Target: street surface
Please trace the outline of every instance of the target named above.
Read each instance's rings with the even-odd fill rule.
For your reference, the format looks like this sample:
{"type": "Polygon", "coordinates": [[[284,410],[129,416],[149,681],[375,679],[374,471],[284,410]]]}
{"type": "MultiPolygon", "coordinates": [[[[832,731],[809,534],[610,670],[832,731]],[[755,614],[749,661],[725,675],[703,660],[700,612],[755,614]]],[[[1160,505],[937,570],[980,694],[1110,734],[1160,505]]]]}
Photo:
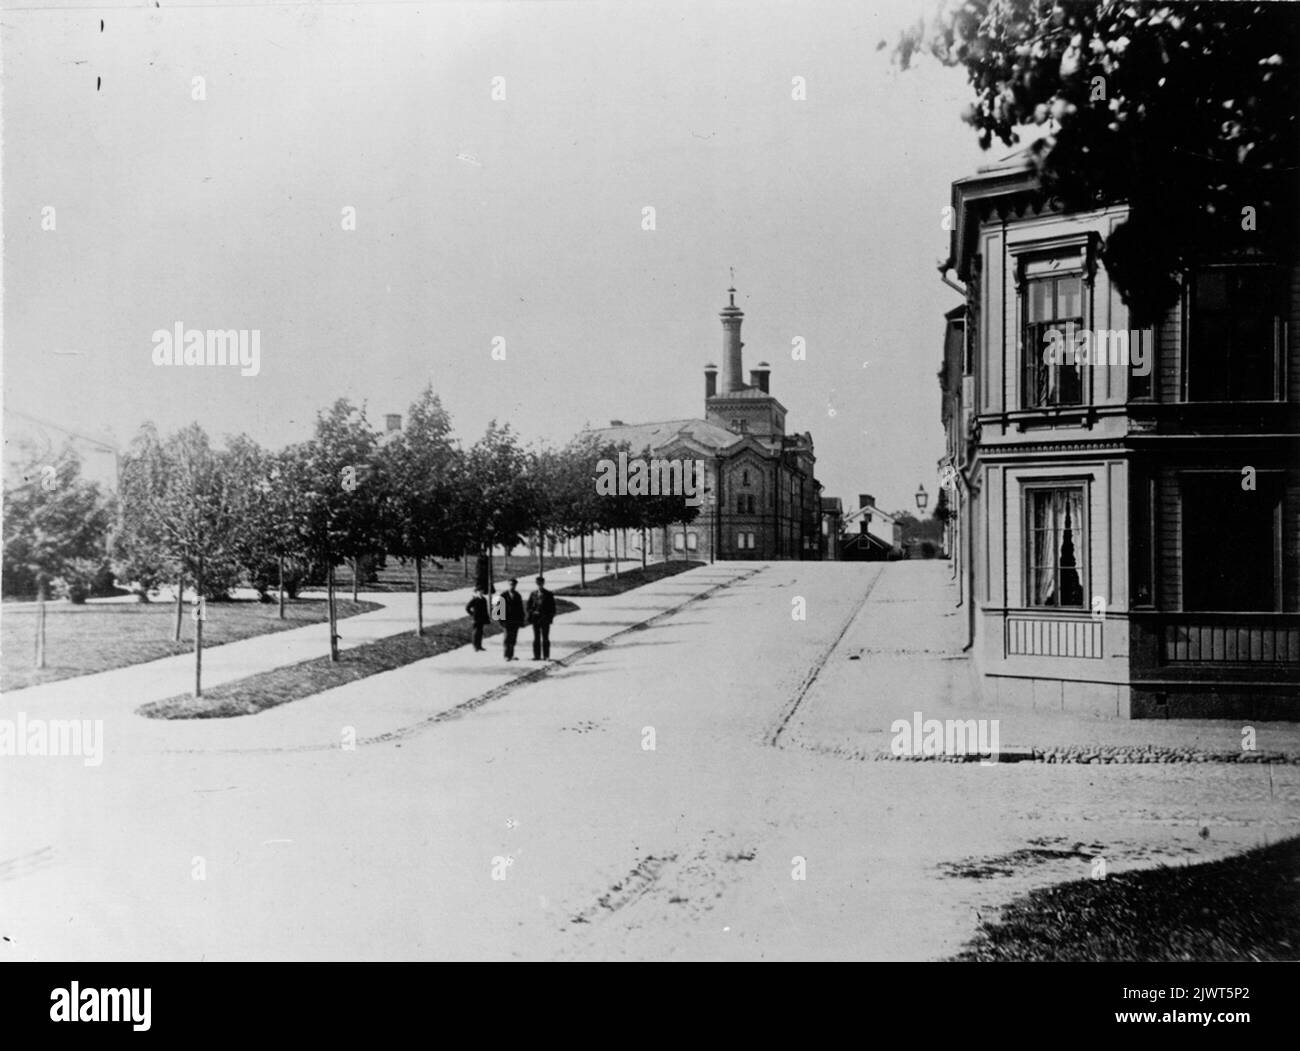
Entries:
{"type": "MultiPolygon", "coordinates": [[[[485,655],[461,650],[252,717],[176,724],[140,719],[118,698],[105,703],[105,761],[92,769],[76,758],[0,758],[0,959],[933,959],[956,953],[997,906],[1033,887],[1090,876],[1099,854],[1112,874],[1154,864],[1209,860],[1300,833],[1300,766],[1248,764],[1071,765],[872,761],[895,717],[1000,716],[1003,748],[1094,732],[1089,727],[1008,713],[972,712],[948,563],[730,563],[708,566],[613,598],[576,600],[581,609],[556,621],[550,670],[524,660],[506,667],[495,639],[485,655]],[[357,728],[355,751],[338,746],[342,726],[357,728]],[[805,600],[806,620],[792,620],[793,598],[805,600]]],[[[1115,740],[1235,740],[1233,724],[1126,724],[1097,730],[1115,740]]],[[[2,716],[94,717],[94,697],[46,695],[40,711],[22,690],[4,698],[2,716]]],[[[1297,731],[1289,724],[1260,724],[1260,749],[1297,750],[1297,731]]]]}

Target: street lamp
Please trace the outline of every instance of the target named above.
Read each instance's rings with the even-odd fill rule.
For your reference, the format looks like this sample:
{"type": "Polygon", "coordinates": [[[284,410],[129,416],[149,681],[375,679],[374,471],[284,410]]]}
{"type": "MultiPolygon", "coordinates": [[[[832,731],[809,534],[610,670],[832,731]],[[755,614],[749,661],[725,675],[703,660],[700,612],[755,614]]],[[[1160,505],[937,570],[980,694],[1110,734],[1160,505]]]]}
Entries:
{"type": "Polygon", "coordinates": [[[928,503],[929,497],[922,484],[915,495],[916,504],[919,511],[924,511],[928,503]]]}

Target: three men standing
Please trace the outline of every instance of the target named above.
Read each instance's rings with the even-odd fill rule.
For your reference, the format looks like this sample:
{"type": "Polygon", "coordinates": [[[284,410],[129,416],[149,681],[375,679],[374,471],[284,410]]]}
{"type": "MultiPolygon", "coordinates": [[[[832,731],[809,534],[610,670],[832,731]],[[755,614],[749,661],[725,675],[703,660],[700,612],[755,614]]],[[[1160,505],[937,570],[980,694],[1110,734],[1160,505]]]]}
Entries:
{"type": "Polygon", "coordinates": [[[542,575],[536,578],[537,589],[529,595],[527,602],[527,613],[533,629],[533,660],[549,660],[549,633],[551,624],[556,614],[555,595],[544,587],[545,579],[542,575]]]}
{"type": "Polygon", "coordinates": [[[483,651],[483,631],[490,619],[500,622],[504,630],[504,656],[506,660],[518,660],[514,653],[519,629],[526,623],[531,623],[533,628],[533,660],[549,660],[550,640],[550,626],[556,615],[556,602],[554,593],[545,588],[545,578],[539,575],[536,579],[536,589],[529,596],[526,604],[517,589],[518,579],[513,577],[509,582],[509,588],[494,597],[490,607],[484,591],[479,587],[475,587],[474,594],[465,607],[466,612],[473,620],[473,642],[475,651],[483,651]]]}

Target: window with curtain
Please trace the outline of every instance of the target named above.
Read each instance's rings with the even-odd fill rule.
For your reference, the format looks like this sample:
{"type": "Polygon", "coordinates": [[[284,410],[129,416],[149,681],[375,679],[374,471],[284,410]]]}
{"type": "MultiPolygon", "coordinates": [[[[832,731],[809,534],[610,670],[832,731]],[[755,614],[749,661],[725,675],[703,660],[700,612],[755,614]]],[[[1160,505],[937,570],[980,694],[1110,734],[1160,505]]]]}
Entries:
{"type": "Polygon", "coordinates": [[[1081,274],[1075,273],[1030,278],[1025,281],[1022,294],[1023,340],[1022,349],[1023,371],[1023,408],[1033,408],[1083,404],[1082,366],[1062,360],[1053,362],[1045,361],[1045,352],[1051,344],[1048,338],[1049,331],[1057,330],[1068,347],[1070,332],[1082,332],[1083,323],[1082,298],[1083,286],[1081,274]]]}
{"type": "Polygon", "coordinates": [[[1027,532],[1026,585],[1028,605],[1039,607],[1081,607],[1085,605],[1086,541],[1083,486],[1030,490],[1027,496],[1027,532]]]}

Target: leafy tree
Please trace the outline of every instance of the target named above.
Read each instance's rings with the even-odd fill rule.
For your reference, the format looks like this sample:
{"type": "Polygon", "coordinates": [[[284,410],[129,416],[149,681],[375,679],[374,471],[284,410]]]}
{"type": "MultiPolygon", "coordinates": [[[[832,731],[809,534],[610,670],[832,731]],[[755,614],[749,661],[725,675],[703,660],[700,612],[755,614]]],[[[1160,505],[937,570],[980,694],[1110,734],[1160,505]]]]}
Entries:
{"type": "Polygon", "coordinates": [[[45,604],[51,582],[61,578],[67,586],[83,586],[88,567],[102,566],[111,519],[110,504],[97,485],[82,479],[80,458],[67,447],[52,466],[53,472],[38,472],[22,485],[4,493],[4,524],[3,571],[6,579],[29,580],[34,584],[39,605],[36,642],[36,665],[45,668],[45,604]]]}
{"type": "Polygon", "coordinates": [[[561,452],[542,444],[527,453],[528,464],[525,479],[525,494],[537,550],[537,570],[540,575],[544,570],[544,553],[548,537],[556,537],[562,533],[563,495],[561,489],[564,477],[561,452]]]}
{"type": "Polygon", "coordinates": [[[423,562],[440,554],[459,553],[461,544],[458,498],[464,488],[462,480],[462,457],[451,437],[451,420],[431,386],[427,386],[417,401],[410,406],[407,425],[382,451],[389,483],[385,511],[387,551],[414,563],[416,583],[417,635],[423,635],[423,562]]]}
{"type": "MultiPolygon", "coordinates": [[[[179,601],[180,584],[178,568],[170,560],[164,543],[161,523],[157,515],[165,484],[166,469],[161,441],[154,424],[145,422],[120,460],[118,515],[110,542],[110,549],[118,579],[134,588],[141,602],[147,602],[149,593],[163,580],[177,580],[179,601]]],[[[179,619],[176,630],[179,640],[179,619]]]]}
{"type": "MultiPolygon", "coordinates": [[[[176,639],[180,634],[181,583],[192,579],[198,600],[223,598],[240,576],[237,549],[242,524],[238,518],[240,477],[231,470],[231,455],[214,450],[205,431],[195,423],[160,441],[154,426],[144,425],[123,460],[120,485],[122,509],[115,541],[118,558],[141,586],[173,570],[178,581],[176,639]]],[[[201,695],[202,639],[202,612],[195,618],[195,696],[201,695]]]]}
{"type": "Polygon", "coordinates": [[[277,588],[278,618],[284,619],[286,593],[295,599],[306,573],[307,559],[298,533],[291,525],[301,517],[302,494],[287,481],[283,455],[263,449],[245,434],[229,440],[227,454],[228,472],[236,483],[233,490],[235,516],[241,524],[234,545],[234,554],[249,583],[258,593],[260,601],[269,602],[271,587],[277,588]]]}
{"type": "Polygon", "coordinates": [[[1199,254],[1241,245],[1281,251],[1293,241],[1300,134],[1295,45],[1300,9],[1287,3],[1150,3],[1104,0],[1090,4],[1047,0],[963,0],[906,30],[893,55],[904,69],[919,52],[966,70],[976,98],[962,117],[976,129],[981,146],[1018,143],[1020,128],[1033,124],[1036,137],[1029,150],[1044,192],[1071,210],[1127,201],[1130,217],[1113,231],[1102,247],[1103,260],[1139,326],[1153,323],[1178,299],[1178,273],[1199,254]]]}
{"type": "Polygon", "coordinates": [[[494,546],[499,545],[507,552],[520,544],[525,534],[532,530],[532,505],[528,476],[528,457],[509,425],[500,426],[493,419],[482,437],[468,450],[461,479],[459,529],[468,544],[478,551],[489,555],[494,546]]]}
{"type": "Polygon", "coordinates": [[[584,431],[571,440],[558,454],[555,473],[553,513],[558,532],[565,537],[578,537],[580,557],[580,584],[585,585],[586,537],[602,526],[609,513],[596,489],[599,462],[603,459],[617,459],[617,447],[612,443],[603,443],[594,432],[584,431]]]}
{"type": "Polygon", "coordinates": [[[353,566],[353,587],[355,595],[361,558],[383,550],[388,487],[377,452],[378,438],[366,419],[364,409],[355,407],[346,399],[339,399],[328,409],[318,412],[312,439],[286,449],[279,462],[280,489],[295,494],[286,503],[285,528],[292,534],[294,546],[315,562],[326,567],[327,604],[329,613],[331,661],[339,660],[334,568],[340,560],[350,560],[353,566]]]}

